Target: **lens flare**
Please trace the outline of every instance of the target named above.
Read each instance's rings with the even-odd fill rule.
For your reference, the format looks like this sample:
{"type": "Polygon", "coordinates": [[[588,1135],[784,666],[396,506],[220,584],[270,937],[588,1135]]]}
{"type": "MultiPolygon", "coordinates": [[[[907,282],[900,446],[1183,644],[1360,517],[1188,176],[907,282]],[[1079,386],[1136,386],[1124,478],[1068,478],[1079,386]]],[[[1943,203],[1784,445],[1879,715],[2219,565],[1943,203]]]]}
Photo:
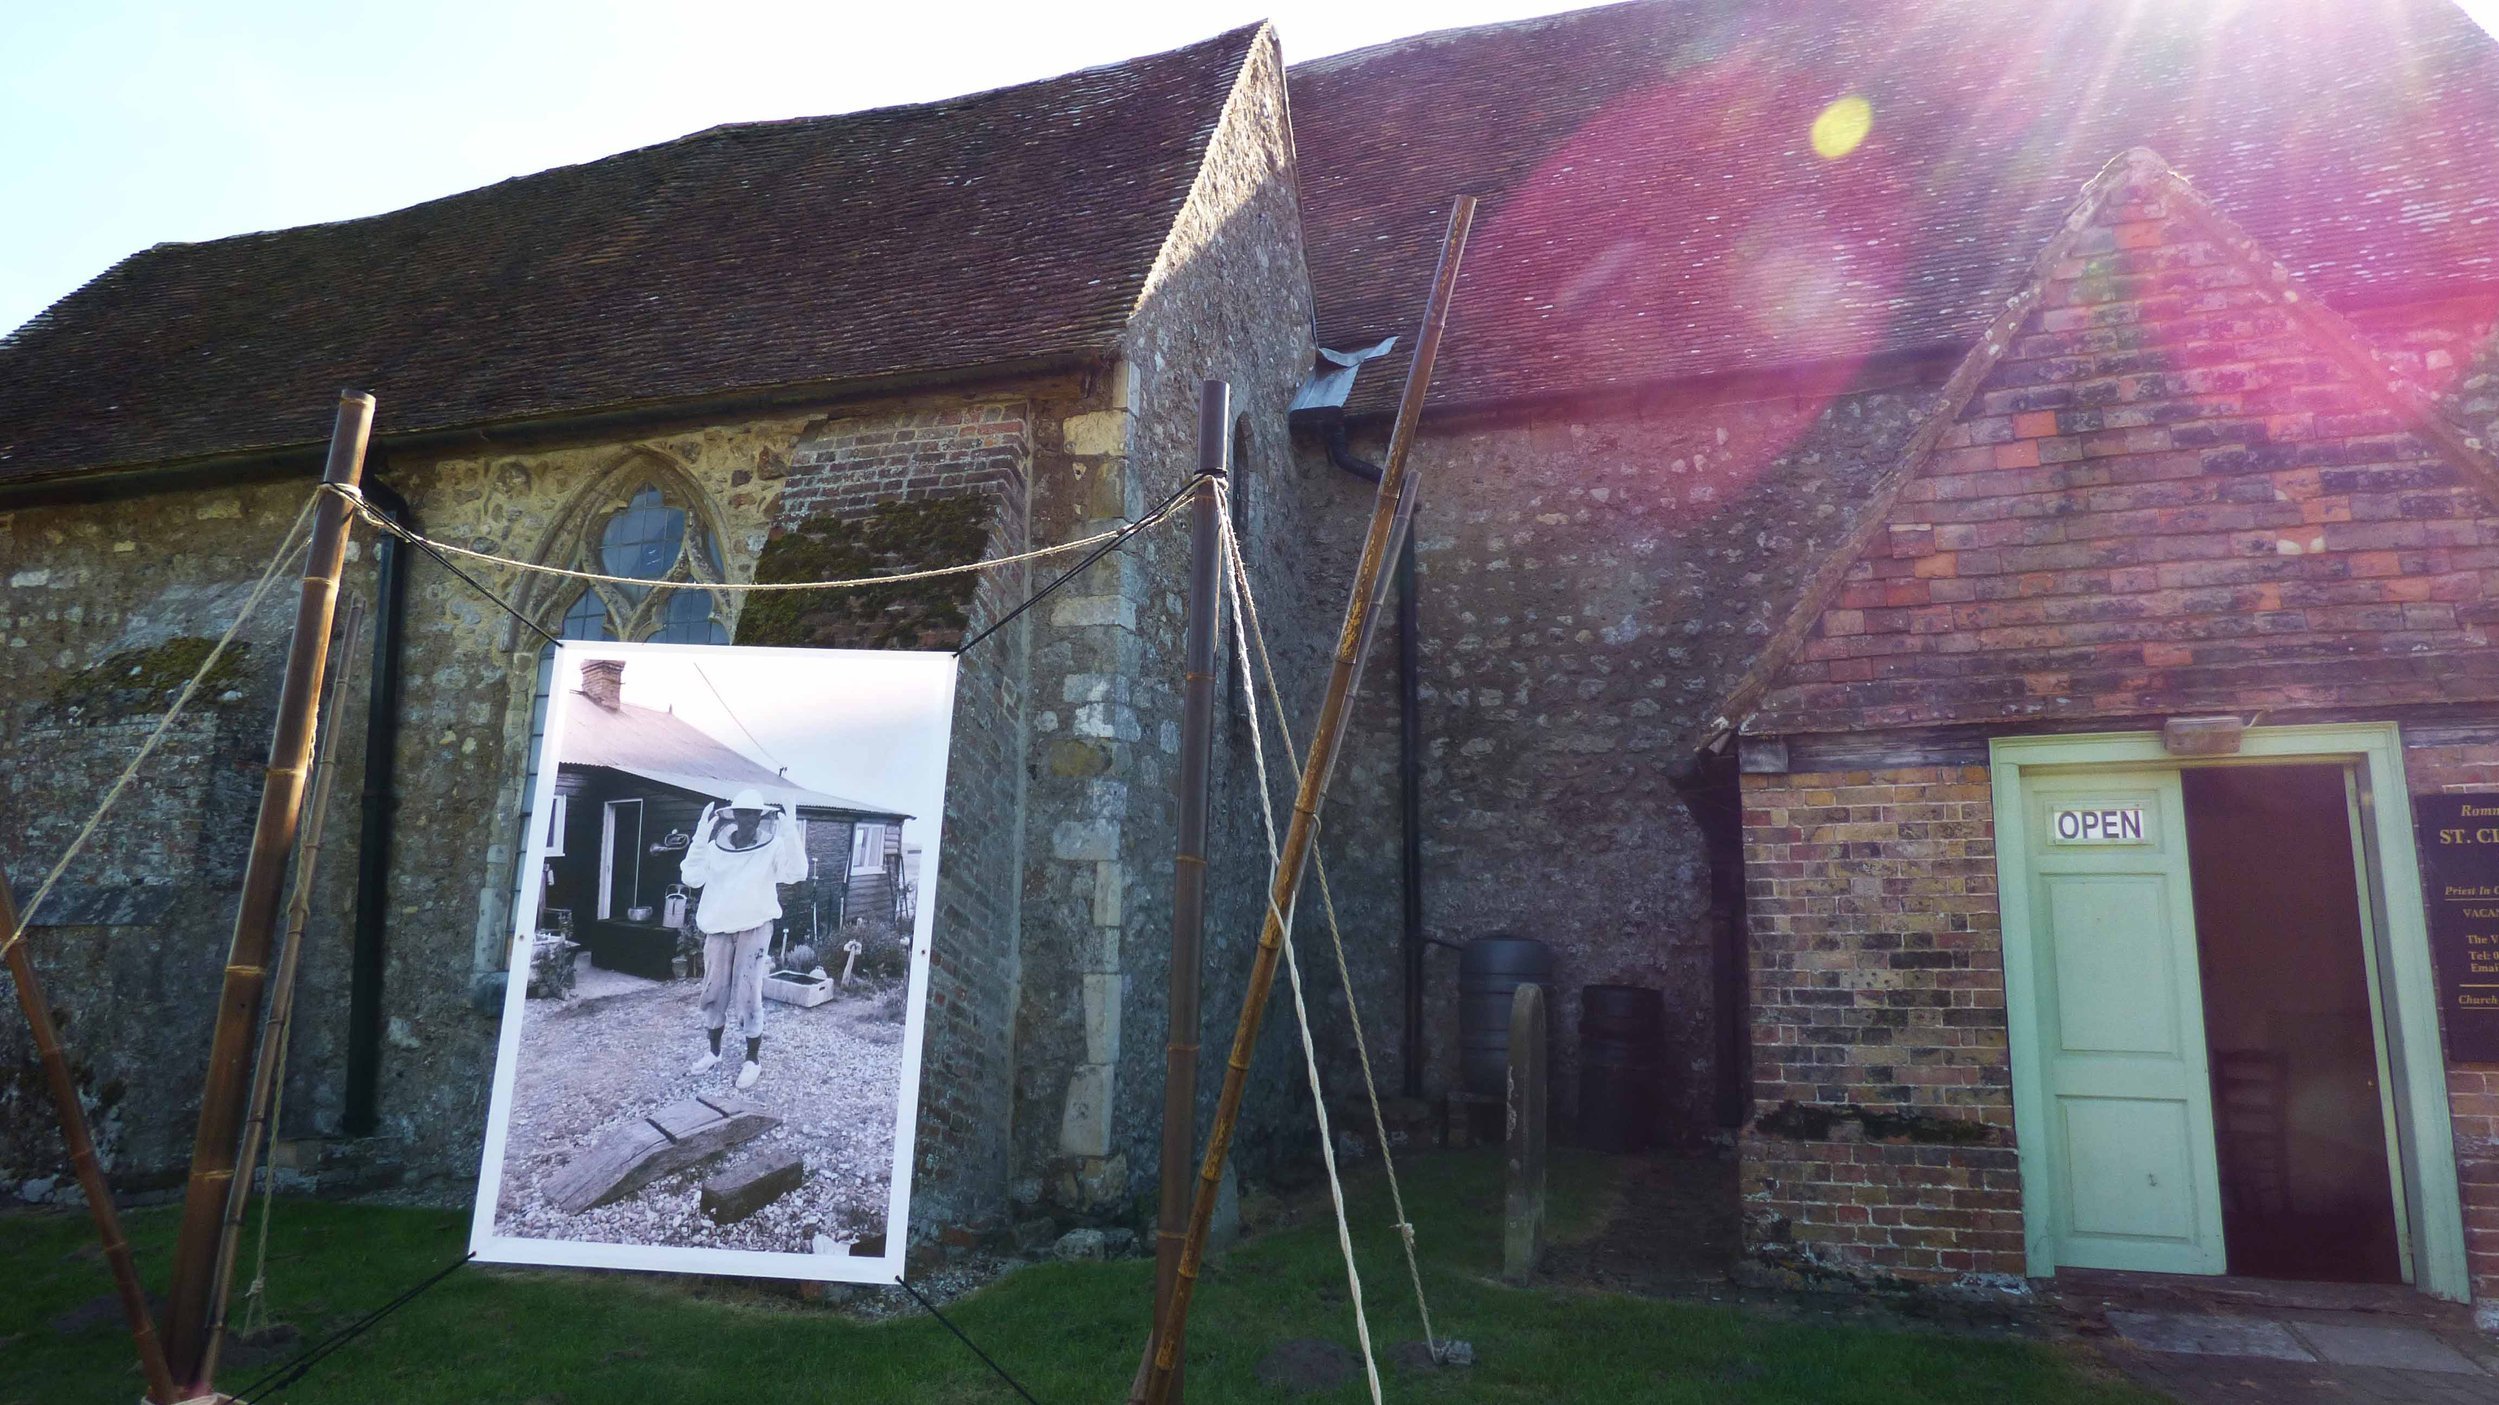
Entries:
{"type": "Polygon", "coordinates": [[[1810,128],[1810,142],[1816,154],[1827,160],[1836,160],[1850,153],[1863,142],[1870,132],[1873,121],[1871,103],[1862,96],[1851,93],[1832,102],[1817,117],[1810,128]]]}

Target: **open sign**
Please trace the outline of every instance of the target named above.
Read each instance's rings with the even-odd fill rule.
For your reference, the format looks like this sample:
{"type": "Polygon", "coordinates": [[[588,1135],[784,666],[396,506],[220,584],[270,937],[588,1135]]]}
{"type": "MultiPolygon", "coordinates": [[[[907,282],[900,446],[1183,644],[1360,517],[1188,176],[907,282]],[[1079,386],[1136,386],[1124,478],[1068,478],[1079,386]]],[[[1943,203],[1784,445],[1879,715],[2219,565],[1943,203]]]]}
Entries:
{"type": "Polygon", "coordinates": [[[2055,842],[2061,844],[2138,844],[2146,842],[2143,809],[2138,806],[2092,808],[2058,807],[2051,811],[2051,831],[2055,842]]]}

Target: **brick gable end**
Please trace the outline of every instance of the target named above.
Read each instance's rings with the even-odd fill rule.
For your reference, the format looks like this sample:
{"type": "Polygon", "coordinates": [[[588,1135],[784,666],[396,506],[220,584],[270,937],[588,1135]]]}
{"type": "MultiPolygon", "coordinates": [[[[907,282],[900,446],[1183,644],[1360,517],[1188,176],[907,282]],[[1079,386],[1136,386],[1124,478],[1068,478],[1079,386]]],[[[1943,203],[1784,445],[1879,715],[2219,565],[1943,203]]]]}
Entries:
{"type": "Polygon", "coordinates": [[[2344,327],[2146,152],[2137,154],[2088,200],[2039,272],[2031,304],[1934,438],[1764,694],[1745,730],[1769,734],[2031,718],[2113,716],[2223,708],[2360,707],[2499,696],[2499,663],[2484,646],[2499,611],[2499,516],[2471,476],[2479,447],[2425,418],[2406,390],[2375,375],[2344,327]]]}

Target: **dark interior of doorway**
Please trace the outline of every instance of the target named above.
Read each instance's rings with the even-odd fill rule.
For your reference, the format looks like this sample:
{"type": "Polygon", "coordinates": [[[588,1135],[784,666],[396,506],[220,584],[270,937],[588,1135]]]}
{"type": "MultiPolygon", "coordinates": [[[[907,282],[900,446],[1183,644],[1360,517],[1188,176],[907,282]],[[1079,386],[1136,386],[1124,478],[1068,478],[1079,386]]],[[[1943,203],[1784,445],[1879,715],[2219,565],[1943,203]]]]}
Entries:
{"type": "Polygon", "coordinates": [[[2190,768],[2183,778],[2229,1272],[2258,1277],[2395,1284],[2401,1274],[2358,885],[2344,771],[2332,764],[2190,768]]]}

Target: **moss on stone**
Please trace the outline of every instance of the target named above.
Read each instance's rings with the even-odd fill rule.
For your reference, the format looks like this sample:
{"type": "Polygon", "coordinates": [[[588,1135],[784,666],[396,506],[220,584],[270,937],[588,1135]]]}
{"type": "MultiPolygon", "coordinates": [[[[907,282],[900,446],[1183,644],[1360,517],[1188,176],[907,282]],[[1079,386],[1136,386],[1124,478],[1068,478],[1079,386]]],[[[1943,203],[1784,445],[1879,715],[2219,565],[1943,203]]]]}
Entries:
{"type": "Polygon", "coordinates": [[[1806,1141],[1828,1140],[1832,1132],[1844,1119],[1840,1112],[1829,1107],[1808,1106],[1791,1101],[1756,1119],[1756,1130],[1781,1138],[1806,1141]]]}
{"type": "Polygon", "coordinates": [[[1858,1122],[1870,1140],[1896,1140],[1922,1144],[1959,1145],[1987,1144],[1995,1140],[1995,1130],[1990,1124],[1973,1119],[1904,1112],[1883,1113],[1859,1111],[1858,1122]]]}
{"type": "Polygon", "coordinates": [[[1829,1141],[1844,1126],[1853,1122],[1865,1140],[1938,1145],[1982,1145],[1997,1141],[1997,1129],[1985,1121],[1920,1113],[1871,1111],[1853,1104],[1832,1106],[1806,1105],[1790,1101],[1756,1119],[1757,1131],[1794,1141],[1829,1141]]]}
{"type": "MultiPolygon", "coordinates": [[[[216,639],[203,636],[176,636],[151,646],[118,652],[61,682],[50,695],[50,705],[82,721],[96,722],[164,711],[216,648],[216,639]]],[[[203,679],[193,705],[214,707],[240,702],[240,692],[248,677],[244,662],[252,646],[240,641],[230,645],[203,679]]]]}
{"type": "MultiPolygon", "coordinates": [[[[812,519],[769,542],[757,558],[756,579],[760,582],[831,580],[932,569],[977,561],[986,545],[992,509],[985,495],[885,504],[859,519],[812,519]]],[[[747,600],[736,635],[737,644],[829,648],[944,648],[960,642],[979,577],[969,574],[835,591],[757,594],[747,600]]]]}

